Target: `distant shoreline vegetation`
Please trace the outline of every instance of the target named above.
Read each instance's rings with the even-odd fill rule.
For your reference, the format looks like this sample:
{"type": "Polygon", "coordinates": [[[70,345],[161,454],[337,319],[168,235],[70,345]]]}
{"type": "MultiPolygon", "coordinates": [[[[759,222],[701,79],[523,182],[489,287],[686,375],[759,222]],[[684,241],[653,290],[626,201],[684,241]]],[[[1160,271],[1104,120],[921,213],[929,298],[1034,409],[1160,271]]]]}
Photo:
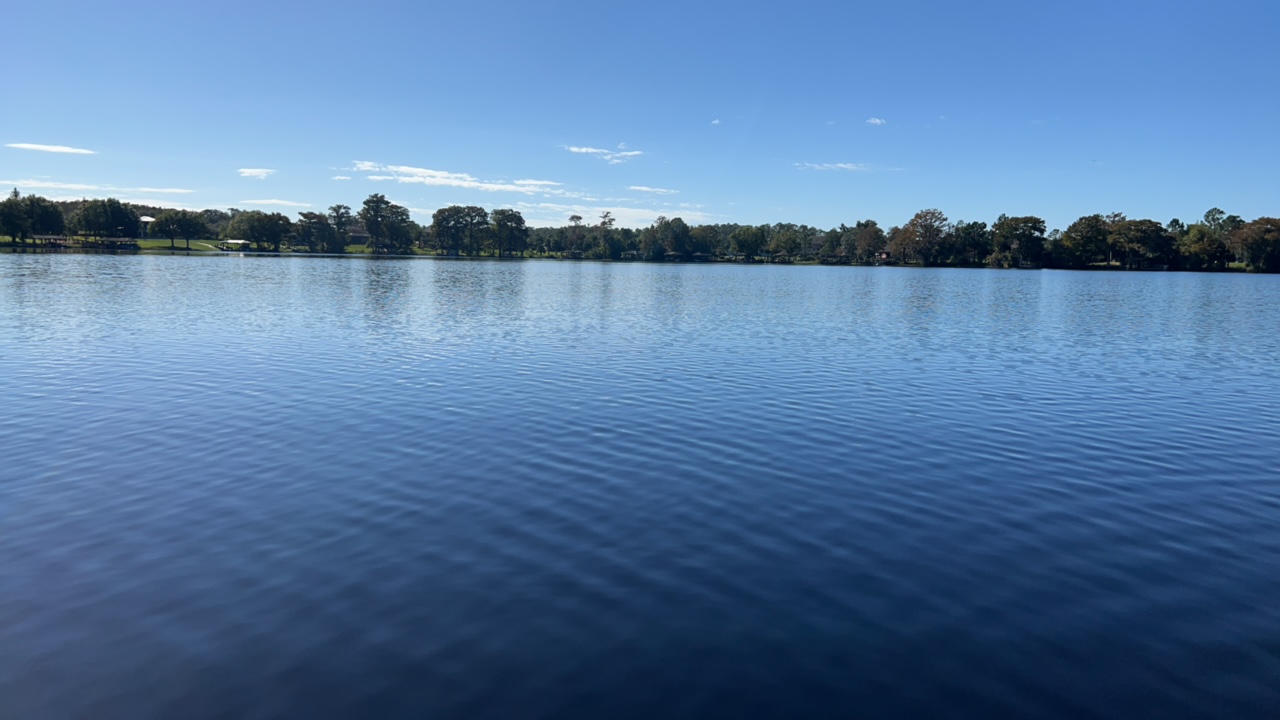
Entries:
{"type": "Polygon", "coordinates": [[[336,204],[324,212],[299,212],[296,221],[283,214],[251,210],[174,210],[102,199],[57,202],[35,195],[21,196],[16,189],[0,205],[0,246],[13,250],[103,249],[107,250],[172,249],[203,250],[251,249],[258,252],[486,257],[547,257],[574,259],[693,262],[710,261],[968,267],[1280,272],[1280,219],[1262,216],[1249,222],[1214,207],[1196,222],[1131,219],[1119,213],[1082,216],[1065,229],[1048,231],[1042,218],[1000,216],[994,223],[953,221],[937,209],[922,210],[902,225],[883,230],[874,219],[828,229],[786,223],[767,225],[711,224],[690,226],[680,218],[660,218],[644,229],[617,228],[609,211],[590,221],[573,214],[562,228],[529,228],[519,210],[456,205],[436,210],[429,226],[411,220],[409,210],[373,193],[357,209],[336,204]]]}

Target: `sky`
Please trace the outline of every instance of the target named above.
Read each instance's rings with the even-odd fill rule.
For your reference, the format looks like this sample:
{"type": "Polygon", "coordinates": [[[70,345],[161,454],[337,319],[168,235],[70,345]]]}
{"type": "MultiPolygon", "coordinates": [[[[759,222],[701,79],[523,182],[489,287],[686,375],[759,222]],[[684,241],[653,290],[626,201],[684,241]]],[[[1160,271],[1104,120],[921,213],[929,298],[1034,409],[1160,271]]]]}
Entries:
{"type": "Polygon", "coordinates": [[[664,215],[689,222],[800,223],[826,228],[871,217],[886,227],[904,223],[919,209],[939,208],[953,220],[994,221],[999,214],[1040,216],[1055,229],[1093,212],[1192,222],[1213,206],[1249,219],[1280,214],[1280,2],[1264,1],[927,1],[742,3],[655,0],[639,3],[468,0],[464,2],[69,2],[44,0],[7,5],[3,43],[9,69],[0,98],[0,186],[57,199],[105,197],[172,207],[314,211],[381,193],[427,224],[434,209],[454,204],[518,208],[532,225],[563,225],[573,213],[592,221],[608,210],[622,226],[641,227],[664,215]]]}

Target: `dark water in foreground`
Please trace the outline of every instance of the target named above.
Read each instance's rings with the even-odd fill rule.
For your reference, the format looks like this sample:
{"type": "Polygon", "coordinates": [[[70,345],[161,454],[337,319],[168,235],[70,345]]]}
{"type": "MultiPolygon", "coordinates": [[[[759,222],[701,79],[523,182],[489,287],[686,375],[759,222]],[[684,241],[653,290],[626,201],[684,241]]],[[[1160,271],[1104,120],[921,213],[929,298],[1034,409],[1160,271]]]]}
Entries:
{"type": "Polygon", "coordinates": [[[1275,717],[1280,711],[1280,277],[1150,274],[295,259],[0,255],[0,718],[427,717],[442,718],[795,717],[1275,717]]]}

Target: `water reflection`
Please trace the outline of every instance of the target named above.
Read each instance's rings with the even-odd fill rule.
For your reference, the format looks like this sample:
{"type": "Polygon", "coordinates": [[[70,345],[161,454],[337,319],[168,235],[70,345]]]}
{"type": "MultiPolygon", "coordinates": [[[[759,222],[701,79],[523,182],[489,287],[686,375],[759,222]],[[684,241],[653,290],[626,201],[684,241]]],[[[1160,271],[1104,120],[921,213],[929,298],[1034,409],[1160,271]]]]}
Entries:
{"type": "Polygon", "coordinates": [[[1265,716],[1280,703],[1270,649],[1279,586],[1275,449],[1280,443],[1280,355],[1275,278],[860,268],[228,257],[89,257],[0,256],[0,431],[6,452],[0,482],[0,717],[236,717],[256,712],[492,718],[788,714],[1022,716],[1265,716]]]}

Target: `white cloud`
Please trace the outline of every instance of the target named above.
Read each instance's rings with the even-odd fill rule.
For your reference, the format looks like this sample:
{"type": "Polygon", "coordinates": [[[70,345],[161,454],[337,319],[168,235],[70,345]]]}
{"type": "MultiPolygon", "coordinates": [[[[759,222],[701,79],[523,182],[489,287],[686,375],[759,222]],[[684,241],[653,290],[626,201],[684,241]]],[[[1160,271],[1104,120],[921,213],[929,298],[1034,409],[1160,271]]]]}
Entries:
{"type": "Polygon", "coordinates": [[[632,158],[645,154],[641,151],[635,150],[626,150],[626,143],[619,143],[617,150],[610,150],[586,146],[563,146],[569,152],[577,154],[589,154],[599,157],[610,164],[621,164],[632,158]]]}
{"type": "Polygon", "coordinates": [[[350,176],[337,175],[339,176],[333,176],[331,179],[335,181],[348,181],[352,179],[350,176]]]}
{"type": "Polygon", "coordinates": [[[867,124],[875,126],[882,126],[888,123],[884,118],[873,117],[866,120],[867,124]]]}
{"type": "Polygon", "coordinates": [[[541,194],[549,196],[572,196],[573,193],[558,189],[561,183],[547,180],[524,179],[511,182],[482,180],[466,173],[460,173],[409,166],[389,165],[365,161],[358,161],[353,164],[358,171],[378,173],[366,176],[368,180],[445,187],[453,187],[491,192],[514,192],[528,195],[541,194]]]}
{"type": "Polygon", "coordinates": [[[49,145],[29,143],[13,143],[4,145],[5,147],[43,152],[67,154],[78,154],[87,155],[98,154],[94,151],[86,149],[59,145],[49,145]]]}
{"type": "MultiPolygon", "coordinates": [[[[610,212],[620,227],[642,227],[650,225],[659,216],[672,216],[672,212],[668,210],[619,206],[597,206],[577,204],[545,203],[531,203],[523,202],[516,205],[531,226],[548,226],[557,227],[567,224],[567,217],[574,214],[582,216],[586,222],[596,221],[603,212],[610,212]]],[[[708,214],[697,210],[688,210],[678,213],[681,218],[690,223],[701,223],[711,221],[712,217],[708,214]]]]}
{"type": "Polygon", "coordinates": [[[175,194],[188,194],[195,191],[181,188],[123,187],[118,186],[60,182],[43,180],[28,179],[26,180],[0,180],[0,186],[15,186],[26,189],[51,189],[81,191],[119,192],[175,194]]]}
{"type": "Polygon", "coordinates": [[[196,209],[191,206],[165,198],[121,197],[117,199],[124,203],[164,208],[185,210],[196,209]]]}
{"type": "Polygon", "coordinates": [[[241,204],[250,205],[292,207],[302,208],[311,207],[311,203],[306,203],[275,199],[267,199],[263,200],[246,200],[240,201],[241,204]]]}
{"type": "Polygon", "coordinates": [[[101,186],[89,184],[70,183],[36,180],[0,180],[0,185],[5,186],[15,186],[25,189],[53,189],[83,191],[96,190],[101,190],[101,186]]]}
{"type": "Polygon", "coordinates": [[[680,193],[676,190],[650,187],[646,186],[629,186],[629,190],[648,193],[666,195],[680,193]]]}
{"type": "Polygon", "coordinates": [[[713,119],[710,124],[713,125],[719,125],[721,124],[721,120],[719,119],[713,119]]]}
{"type": "Polygon", "coordinates": [[[252,178],[263,180],[277,172],[273,169],[257,168],[242,168],[238,170],[239,175],[243,177],[252,178]]]}
{"type": "Polygon", "coordinates": [[[873,170],[871,166],[859,163],[806,163],[793,163],[797,168],[824,171],[830,170],[843,171],[868,171],[873,170]]]}

